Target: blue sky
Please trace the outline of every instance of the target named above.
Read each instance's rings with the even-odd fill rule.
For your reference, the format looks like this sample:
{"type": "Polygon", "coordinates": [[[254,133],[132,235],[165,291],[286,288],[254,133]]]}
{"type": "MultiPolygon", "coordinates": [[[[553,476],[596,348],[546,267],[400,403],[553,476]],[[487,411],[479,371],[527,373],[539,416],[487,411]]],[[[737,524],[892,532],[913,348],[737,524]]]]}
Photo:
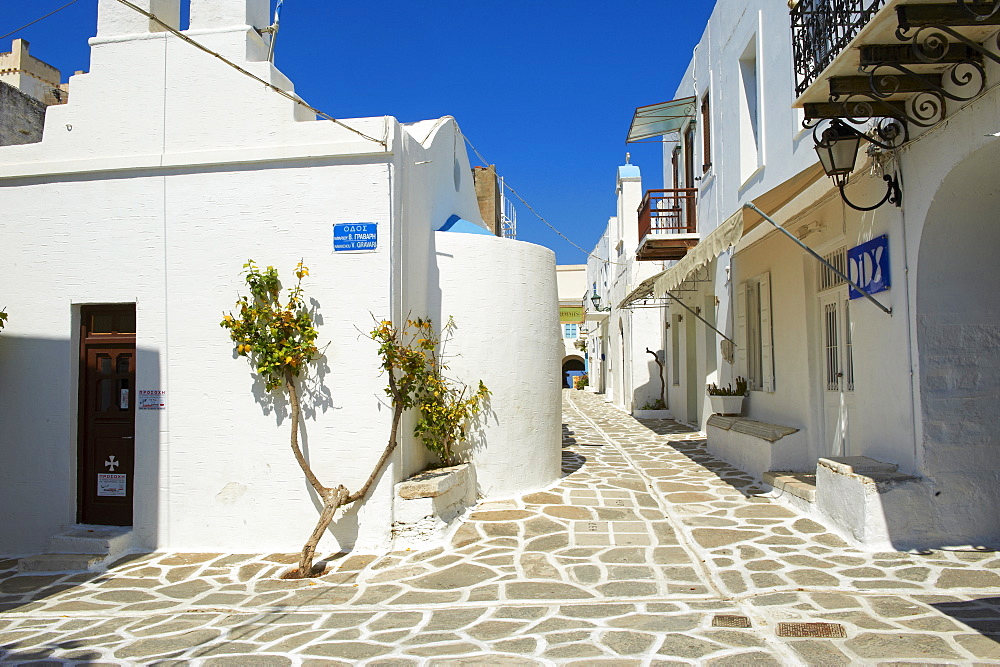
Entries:
{"type": "MultiPolygon", "coordinates": [[[[590,251],[615,209],[614,175],[627,150],[643,171],[644,189],[662,188],[662,164],[659,144],[624,144],[634,107],[671,99],[715,3],[711,0],[627,0],[623,2],[553,0],[489,3],[454,0],[422,2],[341,2],[337,0],[284,0],[275,62],[309,103],[338,118],[392,115],[404,122],[453,115],[474,145],[542,216],[578,244],[590,251]]],[[[75,4],[34,25],[0,41],[0,51],[8,51],[12,39],[20,37],[30,41],[32,54],[60,68],[65,76],[90,67],[87,39],[96,33],[96,0],[78,0],[75,4]]],[[[583,263],[587,256],[560,238],[518,202],[518,238],[554,249],[560,264],[583,263]]],[[[6,2],[0,17],[0,34],[4,34],[64,4],[69,0],[32,0],[28,2],[6,2]]]]}

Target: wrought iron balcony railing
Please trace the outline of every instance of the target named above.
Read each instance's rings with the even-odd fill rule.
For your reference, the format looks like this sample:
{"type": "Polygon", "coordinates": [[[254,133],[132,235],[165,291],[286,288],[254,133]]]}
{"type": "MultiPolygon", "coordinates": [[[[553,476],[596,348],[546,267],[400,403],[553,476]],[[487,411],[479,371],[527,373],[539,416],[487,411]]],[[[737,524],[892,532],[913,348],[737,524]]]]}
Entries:
{"type": "Polygon", "coordinates": [[[796,82],[796,97],[801,96],[805,91],[845,48],[880,9],[886,4],[888,0],[800,0],[791,12],[791,24],[796,82]]]}
{"type": "Polygon", "coordinates": [[[697,188],[648,190],[638,210],[639,240],[649,234],[677,234],[697,232],[696,206],[697,188]]]}

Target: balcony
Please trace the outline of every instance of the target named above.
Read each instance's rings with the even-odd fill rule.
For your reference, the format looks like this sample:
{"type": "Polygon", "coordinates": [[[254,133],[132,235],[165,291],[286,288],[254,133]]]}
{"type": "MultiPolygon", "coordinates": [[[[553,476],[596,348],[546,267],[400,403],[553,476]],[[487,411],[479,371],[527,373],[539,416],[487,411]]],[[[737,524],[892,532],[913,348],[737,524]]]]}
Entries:
{"type": "Polygon", "coordinates": [[[1000,64],[1000,49],[994,34],[1000,24],[1000,0],[799,0],[790,13],[796,81],[796,106],[804,108],[806,123],[813,124],[825,118],[840,118],[861,122],[874,117],[904,120],[909,127],[929,127],[944,119],[949,111],[981,94],[986,87],[985,58],[1000,64]]]}
{"type": "Polygon", "coordinates": [[[648,190],[638,210],[639,244],[636,255],[638,261],[649,261],[679,260],[698,243],[696,211],[696,197],[697,189],[693,188],[648,190]]]}

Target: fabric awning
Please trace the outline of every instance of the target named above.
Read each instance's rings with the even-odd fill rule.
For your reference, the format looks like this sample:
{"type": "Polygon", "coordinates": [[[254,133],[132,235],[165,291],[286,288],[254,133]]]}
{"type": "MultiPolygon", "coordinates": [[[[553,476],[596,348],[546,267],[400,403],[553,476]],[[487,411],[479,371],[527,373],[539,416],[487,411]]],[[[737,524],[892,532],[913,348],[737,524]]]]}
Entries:
{"type": "Polygon", "coordinates": [[[635,111],[626,141],[628,143],[665,135],[679,135],[680,129],[688,119],[693,118],[695,114],[695,104],[696,98],[692,96],[657,104],[638,107],[635,111]]]}
{"type": "MultiPolygon", "coordinates": [[[[673,266],[643,281],[619,304],[617,308],[626,308],[636,301],[662,295],[678,287],[692,272],[706,265],[730,247],[735,246],[742,236],[764,220],[757,213],[741,208],[710,233],[673,266]]],[[[817,162],[774,188],[753,199],[754,203],[763,210],[776,211],[787,204],[824,175],[823,167],[817,162]]]]}
{"type": "Polygon", "coordinates": [[[708,264],[728,248],[735,245],[743,235],[743,209],[740,209],[709,234],[673,266],[643,281],[619,304],[617,308],[626,308],[636,301],[656,295],[661,295],[676,288],[695,270],[708,264]]]}

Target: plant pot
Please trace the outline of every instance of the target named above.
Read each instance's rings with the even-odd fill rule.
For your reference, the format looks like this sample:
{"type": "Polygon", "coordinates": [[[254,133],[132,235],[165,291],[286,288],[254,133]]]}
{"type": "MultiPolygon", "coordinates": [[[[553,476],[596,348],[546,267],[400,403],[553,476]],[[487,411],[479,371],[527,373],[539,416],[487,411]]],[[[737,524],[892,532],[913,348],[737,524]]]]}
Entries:
{"type": "Polygon", "coordinates": [[[709,395],[713,412],[716,414],[734,416],[739,416],[742,412],[743,403],[745,396],[729,396],[709,395]]]}

